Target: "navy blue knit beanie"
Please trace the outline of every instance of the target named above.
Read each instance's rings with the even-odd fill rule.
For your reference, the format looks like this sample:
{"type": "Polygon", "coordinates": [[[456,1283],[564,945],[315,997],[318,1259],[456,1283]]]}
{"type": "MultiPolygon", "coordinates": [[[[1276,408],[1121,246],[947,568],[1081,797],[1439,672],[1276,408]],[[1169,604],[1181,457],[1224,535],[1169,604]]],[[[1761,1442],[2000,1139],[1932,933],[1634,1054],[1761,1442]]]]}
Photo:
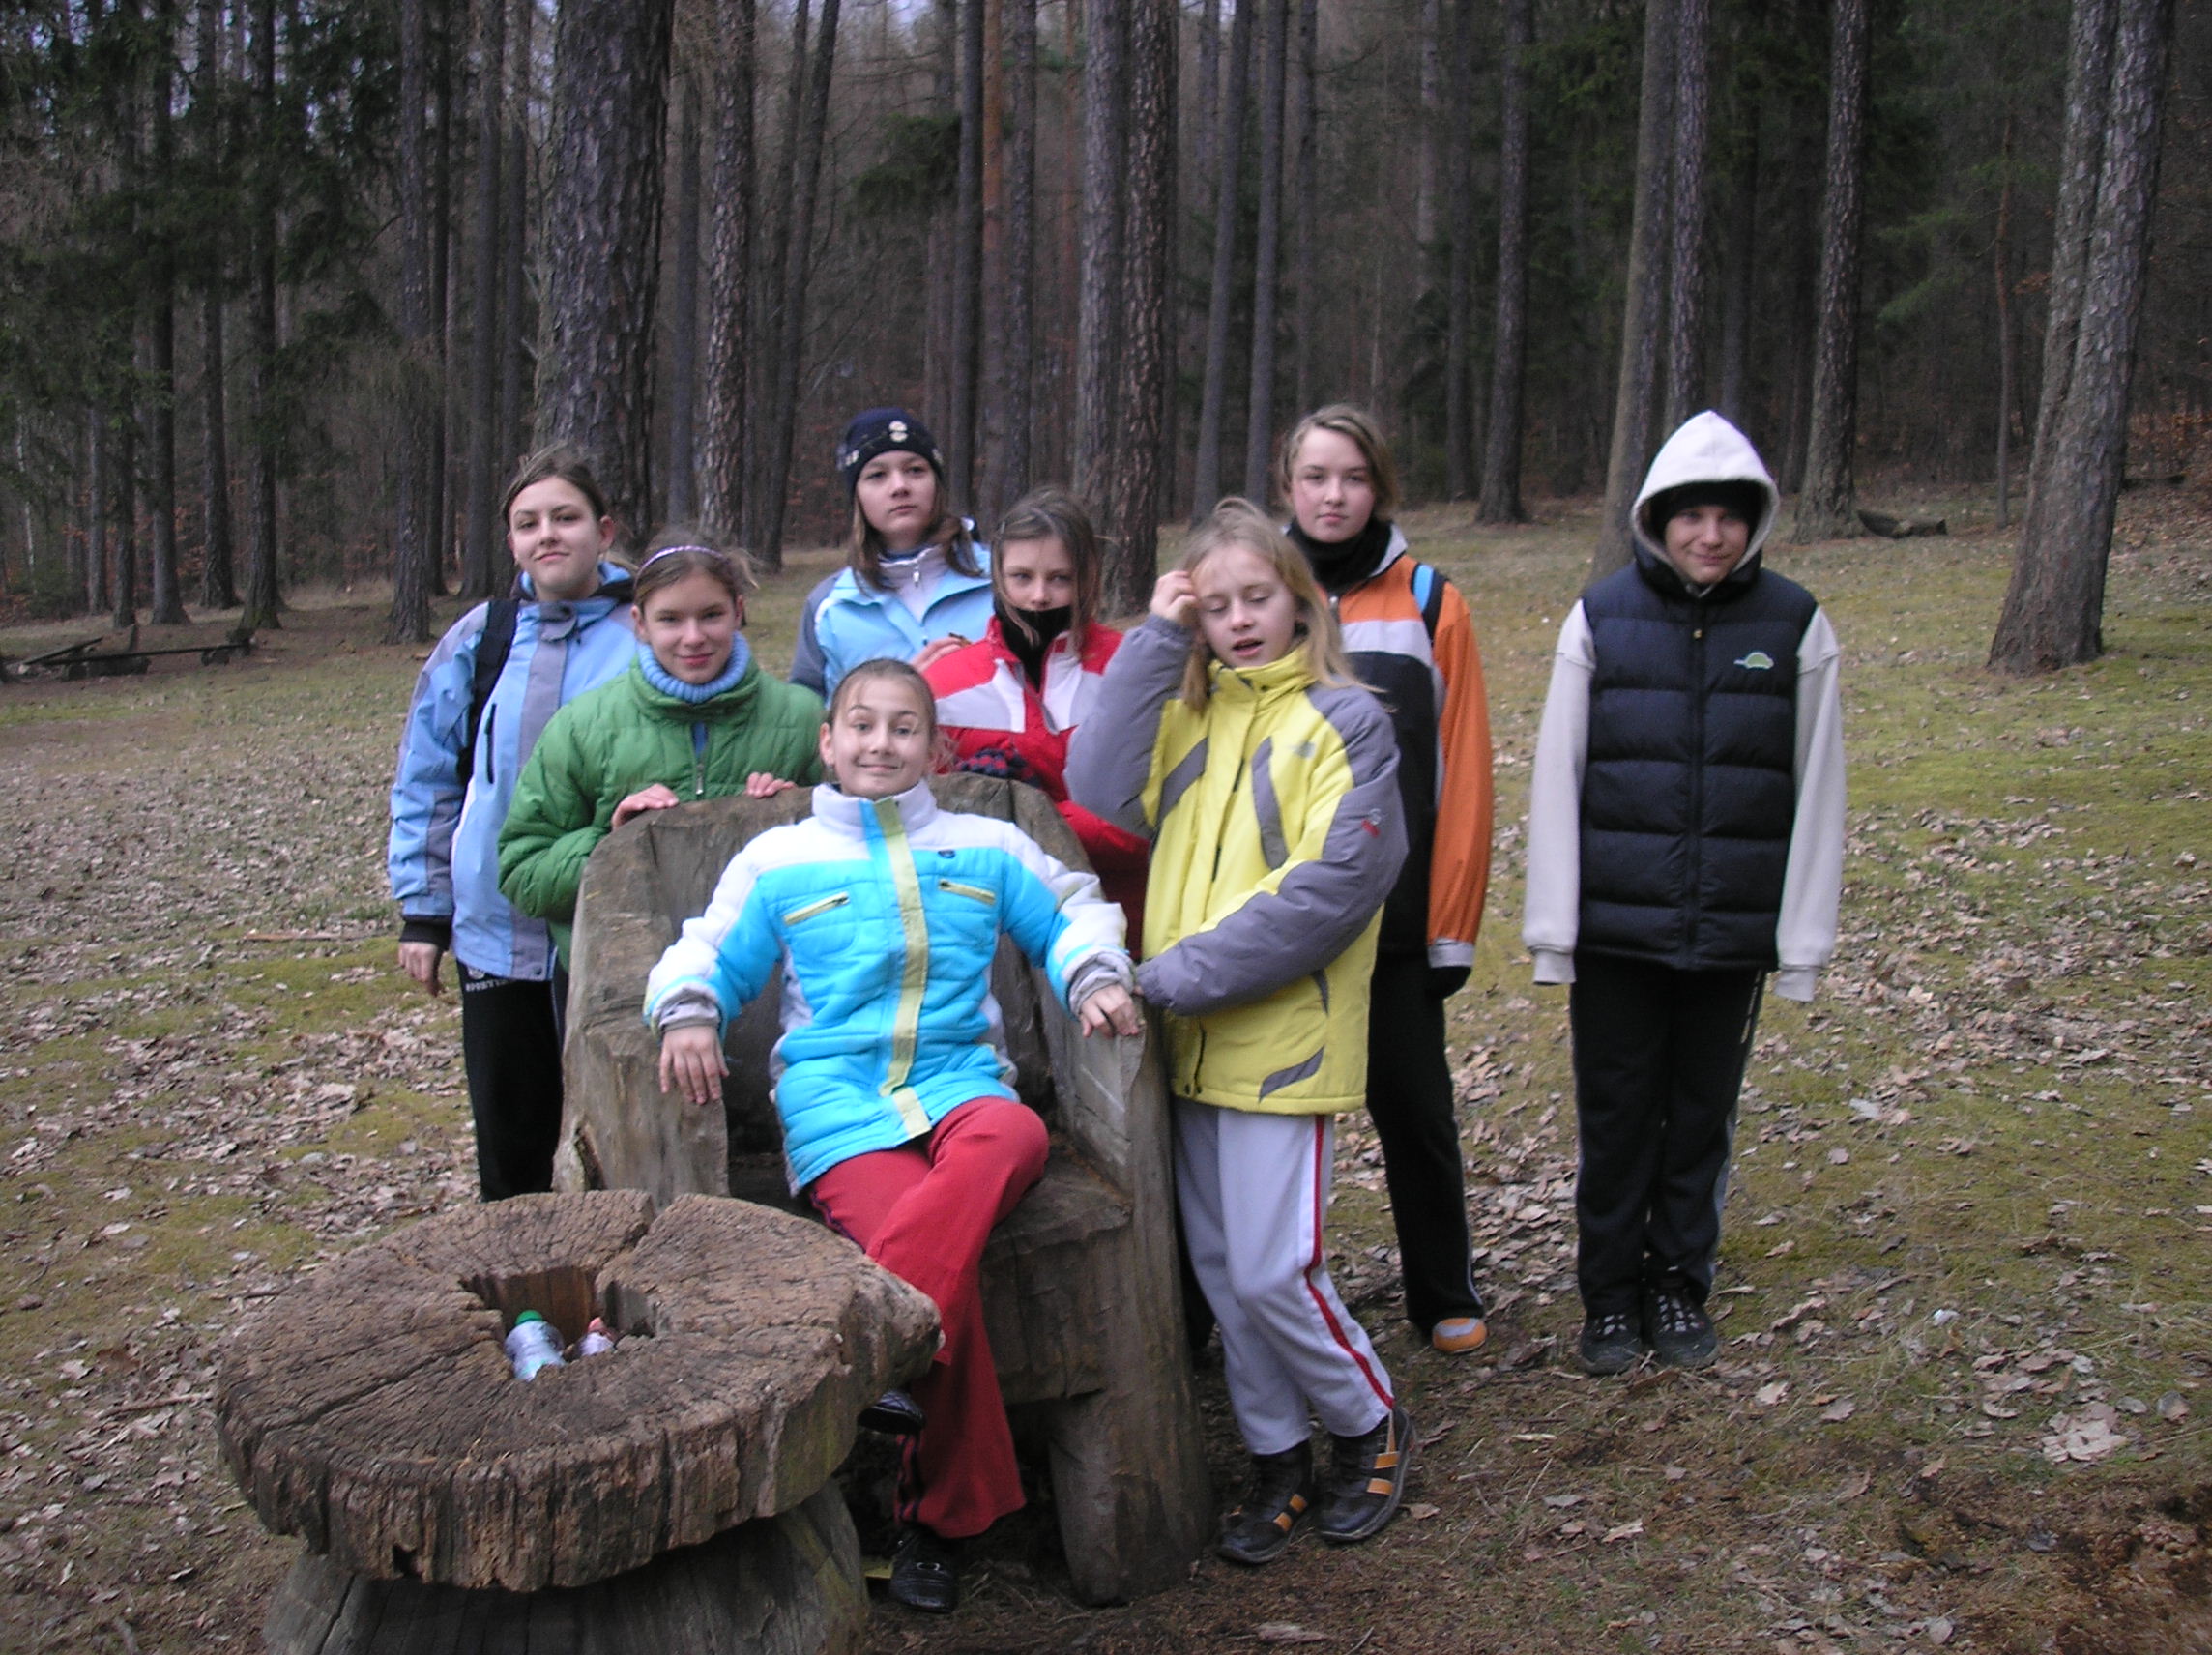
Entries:
{"type": "Polygon", "coordinates": [[[1645,518],[1655,538],[1663,539],[1666,524],[1678,512],[1708,505],[1716,505],[1756,530],[1767,504],[1767,492],[1757,483],[1743,479],[1691,481],[1655,493],[1645,504],[1645,518]]]}
{"type": "Polygon", "coordinates": [[[849,498],[855,495],[859,475],[869,461],[888,451],[910,451],[927,459],[935,471],[942,487],[946,465],[932,435],[919,420],[902,408],[885,407],[863,411],[851,419],[838,446],[835,463],[846,484],[849,498]]]}

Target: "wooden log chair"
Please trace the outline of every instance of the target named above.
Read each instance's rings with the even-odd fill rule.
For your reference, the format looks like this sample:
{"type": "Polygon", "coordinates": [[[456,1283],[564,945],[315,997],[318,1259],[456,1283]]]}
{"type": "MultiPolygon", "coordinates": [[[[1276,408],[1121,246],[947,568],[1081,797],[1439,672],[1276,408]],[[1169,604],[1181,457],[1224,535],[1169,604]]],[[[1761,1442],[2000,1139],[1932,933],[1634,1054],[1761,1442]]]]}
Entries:
{"type": "MultiPolygon", "coordinates": [[[[1187,1368],[1175,1240],[1169,1118],[1154,1039],[1085,1037],[1018,951],[1003,940],[994,981],[1023,1098],[1050,1124],[1054,1147],[1043,1178],[995,1234],[984,1262],[986,1324],[1006,1403],[1045,1404],[1054,1498],[1073,1586],[1086,1602],[1120,1602],[1181,1582],[1211,1528],[1211,1495],[1187,1368]]],[[[767,800],[725,798],[654,812],[608,838],[592,857],[583,881],[574,938],[566,1050],[567,1108],[555,1176],[561,1189],[641,1188],[664,1204],[686,1192],[725,1193],[800,1208],[787,1191],[767,1058],[780,1027],[774,989],[732,1025],[723,1112],[688,1110],[657,1089],[657,1041],[641,1019],[646,975],[688,917],[703,912],[728,860],[757,833],[808,813],[812,795],[800,788],[767,800]]],[[[1015,783],[962,774],[933,781],[945,808],[1011,820],[1065,863],[1087,866],[1075,838],[1040,792],[1015,783]]]]}

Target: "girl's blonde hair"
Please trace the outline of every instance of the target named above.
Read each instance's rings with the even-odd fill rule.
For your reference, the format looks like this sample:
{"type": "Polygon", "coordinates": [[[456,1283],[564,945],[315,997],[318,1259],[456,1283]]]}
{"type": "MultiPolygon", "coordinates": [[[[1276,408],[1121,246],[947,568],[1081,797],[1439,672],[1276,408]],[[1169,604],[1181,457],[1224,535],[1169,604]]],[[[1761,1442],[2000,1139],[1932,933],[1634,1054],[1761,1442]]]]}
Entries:
{"type": "Polygon", "coordinates": [[[694,527],[670,527],[655,537],[645,552],[633,579],[632,602],[641,609],[655,594],[696,573],[705,573],[724,587],[735,604],[757,586],[748,561],[742,552],[724,547],[717,537],[694,527]]]}
{"type": "MultiPolygon", "coordinates": [[[[1088,511],[1075,496],[1062,487],[1047,484],[1025,495],[1003,517],[994,536],[994,548],[1004,548],[1008,542],[1024,540],[1057,540],[1067,552],[1073,568],[1073,590],[1068,636],[1071,649],[1081,655],[1090,626],[1095,623],[1100,598],[1102,575],[1098,537],[1088,511]]],[[[992,587],[1003,613],[1019,614],[1006,599],[1000,557],[993,555],[992,587]]]]}
{"type": "MultiPolygon", "coordinates": [[[[1179,567],[1193,575],[1208,559],[1230,548],[1246,548],[1265,560],[1294,599],[1296,618],[1294,650],[1302,650],[1315,683],[1328,687],[1354,687],[1358,682],[1344,648],[1338,621],[1302,552],[1260,509],[1244,499],[1232,497],[1224,500],[1185,539],[1179,567]]],[[[1209,696],[1211,653],[1201,630],[1193,629],[1191,653],[1183,677],[1181,695],[1186,707],[1202,711],[1209,696]]]]}
{"type": "Polygon", "coordinates": [[[1291,498],[1293,469],[1303,441],[1316,430],[1326,430],[1347,438],[1360,450],[1375,490],[1374,516],[1386,522],[1394,517],[1399,505],[1399,487],[1393,457],[1375,419],[1363,409],[1341,402],[1317,409],[1298,421],[1286,437],[1278,453],[1277,483],[1287,501],[1291,498]]]}

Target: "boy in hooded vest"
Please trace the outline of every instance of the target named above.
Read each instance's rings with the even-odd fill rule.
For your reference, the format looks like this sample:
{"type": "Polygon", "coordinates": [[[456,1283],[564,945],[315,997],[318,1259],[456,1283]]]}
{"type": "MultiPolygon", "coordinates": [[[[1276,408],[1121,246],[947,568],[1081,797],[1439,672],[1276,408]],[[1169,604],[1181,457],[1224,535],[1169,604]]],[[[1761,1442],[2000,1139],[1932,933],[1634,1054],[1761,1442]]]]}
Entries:
{"type": "Polygon", "coordinates": [[[1666,1364],[1699,1368],[1713,1361],[1719,1342],[1703,1307],[1712,1286],[1736,1106],[1766,973],[1784,998],[1808,1002],[1835,944],[1846,822],[1836,634],[1809,592],[1761,566],[1761,549],[1778,514],[1779,493],[1750,440],[1716,413],[1703,412],[1677,429],[1656,456],[1633,508],[1634,563],[1587,589],[1562,626],[1538,740],[1529,815],[1525,939],[1538,984],[1568,984],[1580,1146],[1577,1195],[1582,1365],[1594,1375],[1624,1372],[1648,1350],[1666,1364]]]}

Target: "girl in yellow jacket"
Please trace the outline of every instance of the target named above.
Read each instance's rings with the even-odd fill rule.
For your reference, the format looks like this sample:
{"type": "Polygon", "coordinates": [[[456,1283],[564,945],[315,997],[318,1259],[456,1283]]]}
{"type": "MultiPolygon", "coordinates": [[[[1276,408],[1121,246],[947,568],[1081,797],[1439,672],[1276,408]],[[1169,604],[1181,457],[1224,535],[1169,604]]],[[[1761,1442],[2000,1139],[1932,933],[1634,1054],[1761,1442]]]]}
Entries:
{"type": "Polygon", "coordinates": [[[1408,1421],[1374,1349],[1329,1281],[1323,1226],[1331,1174],[1333,1115],[1364,1102],[1368,1003],[1380,911],[1406,855],[1395,741],[1386,711],[1352,677],[1336,623],[1301,554],[1250,504],[1229,500],[1191,535],[1179,568],[1159,577],[1147,623],[1126,635],[1069,754],[1070,796],[1087,808],[1154,841],[1146,903],[1142,996],[1164,1010],[1173,1081],[1179,1202],[1194,1267],[1222,1331],[1231,1402],[1254,1466],[1244,1501],[1227,1516],[1216,1549],[1230,1560],[1258,1565],[1278,1556],[1310,1516],[1326,1541],[1354,1543],[1381,1531],[1402,1501],[1411,1444],[1408,1421]],[[1318,1485],[1310,1434],[1314,1415],[1332,1437],[1331,1463],[1318,1485]]]}

